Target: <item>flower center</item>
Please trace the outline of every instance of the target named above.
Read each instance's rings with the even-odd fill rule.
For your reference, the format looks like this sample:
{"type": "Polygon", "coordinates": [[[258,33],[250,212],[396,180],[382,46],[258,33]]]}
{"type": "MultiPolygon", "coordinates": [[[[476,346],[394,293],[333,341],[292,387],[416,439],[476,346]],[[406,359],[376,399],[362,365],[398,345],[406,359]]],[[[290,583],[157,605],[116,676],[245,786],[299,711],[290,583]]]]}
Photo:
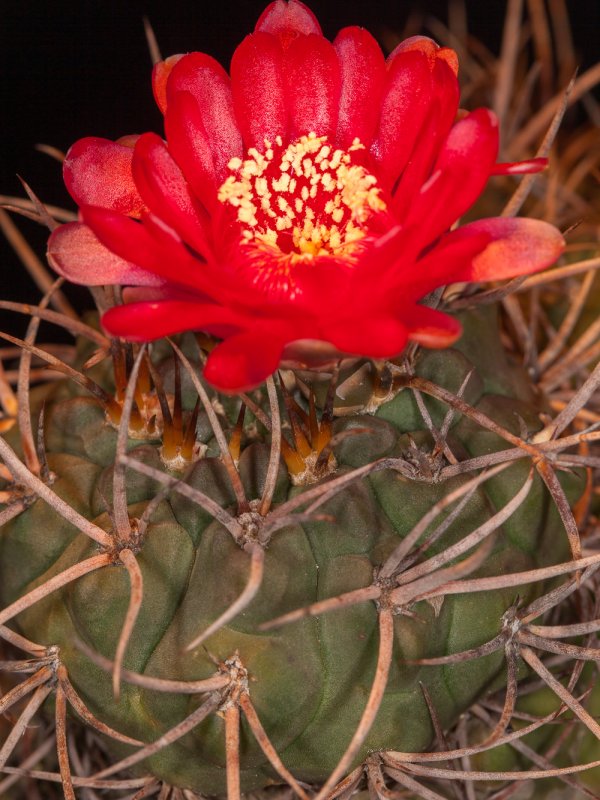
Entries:
{"type": "Polygon", "coordinates": [[[364,147],[357,138],[347,151],[332,148],[325,137],[310,133],[285,147],[279,135],[273,144],[266,140],[264,154],[253,148],[249,149],[247,159],[233,158],[228,165],[231,173],[220,187],[217,199],[234,209],[245,242],[280,256],[287,256],[286,261],[304,260],[316,256],[350,256],[367,232],[366,224],[373,213],[386,210],[376,178],[357,162],[357,155],[364,147]]]}

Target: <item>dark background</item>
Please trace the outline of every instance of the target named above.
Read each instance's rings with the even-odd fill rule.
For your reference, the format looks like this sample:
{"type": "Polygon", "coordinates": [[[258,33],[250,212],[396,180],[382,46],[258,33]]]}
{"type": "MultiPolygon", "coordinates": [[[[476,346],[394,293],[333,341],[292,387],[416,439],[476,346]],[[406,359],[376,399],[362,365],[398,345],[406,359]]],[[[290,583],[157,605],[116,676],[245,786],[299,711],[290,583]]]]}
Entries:
{"type": "MultiPolygon", "coordinates": [[[[96,135],[113,139],[125,134],[161,129],[161,119],[153,101],[149,80],[151,66],[141,20],[145,14],[153,25],[163,56],[193,50],[209,52],[227,66],[235,45],[251,30],[267,1],[263,0],[212,0],[149,0],[74,2],[62,5],[52,2],[0,0],[0,74],[2,83],[0,111],[0,194],[19,194],[21,189],[15,173],[22,175],[44,201],[72,208],[72,203],[62,185],[60,165],[34,148],[37,143],[47,143],[65,150],[81,136],[96,135]]],[[[319,18],[326,36],[332,38],[339,28],[353,23],[367,27],[382,41],[391,32],[401,32],[412,12],[426,24],[429,14],[447,21],[447,0],[314,0],[310,5],[319,18]]],[[[591,65],[598,57],[597,33],[600,28],[600,4],[595,0],[570,0],[569,5],[581,70],[591,65]]],[[[506,2],[502,0],[466,0],[470,32],[496,53],[499,49],[506,2]]],[[[25,272],[4,242],[0,242],[0,296],[33,301],[39,296],[25,272]]],[[[18,223],[40,254],[44,251],[45,232],[31,222],[18,223]]],[[[22,329],[21,321],[1,310],[2,328],[22,329]]],[[[84,292],[75,293],[75,302],[83,303],[84,292]]]]}

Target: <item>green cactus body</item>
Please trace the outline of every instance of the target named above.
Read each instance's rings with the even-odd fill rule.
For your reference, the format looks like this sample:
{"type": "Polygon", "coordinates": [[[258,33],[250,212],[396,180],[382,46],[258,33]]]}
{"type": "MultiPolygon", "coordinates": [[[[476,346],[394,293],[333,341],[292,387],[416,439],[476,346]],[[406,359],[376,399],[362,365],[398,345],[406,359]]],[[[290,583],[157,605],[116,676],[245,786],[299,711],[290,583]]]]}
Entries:
{"type": "MultiPolygon", "coordinates": [[[[249,676],[249,694],[263,726],[286,767],[301,781],[322,782],[335,766],[359,722],[372,684],[378,652],[377,606],[369,601],[263,631],[259,625],[297,608],[373,584],[374,571],[433,505],[468,479],[464,475],[442,482],[425,476],[417,461],[413,480],[393,469],[382,469],[347,486],[317,510],[328,518],[294,521],[275,533],[266,547],[264,575],[260,590],[247,608],[190,653],[184,648],[240,596],[248,578],[250,559],[225,528],[194,502],[174,492],[157,507],[137,554],[144,581],[144,600],[124,657],[126,669],[161,678],[195,681],[215,674],[214,658],[221,662],[238,655],[249,676]]],[[[451,725],[473,702],[504,680],[503,651],[453,665],[421,666],[410,662],[476,647],[498,635],[504,613],[519,595],[524,602],[540,594],[544,586],[528,585],[517,589],[450,595],[437,603],[420,601],[395,613],[393,659],[384,699],[356,762],[375,750],[421,751],[431,744],[434,731],[420,683],[425,685],[443,727],[451,725]]],[[[130,594],[127,571],[115,565],[90,573],[18,615],[18,629],[37,642],[58,645],[73,684],[94,713],[116,729],[150,743],[203,703],[201,696],[161,693],[123,683],[120,701],[113,700],[110,676],[79,650],[78,640],[112,659],[130,594]]],[[[78,511],[108,531],[116,431],[105,423],[103,410],[88,397],[66,395],[64,388],[46,407],[46,440],[50,468],[57,477],[52,488],[78,511]]],[[[457,350],[420,353],[414,371],[456,394],[472,368],[464,399],[518,435],[520,417],[531,431],[540,425],[529,381],[502,355],[494,316],[475,314],[464,317],[466,333],[457,350]]],[[[1,603],[8,604],[33,587],[97,552],[98,547],[50,509],[41,499],[7,525],[0,540],[1,603]]],[[[372,415],[345,414],[334,423],[340,442],[336,449],[337,477],[382,458],[424,458],[433,445],[412,391],[404,388],[372,415]]],[[[541,479],[536,476],[528,498],[493,535],[493,548],[475,576],[517,572],[569,559],[569,549],[562,524],[541,479]]],[[[143,763],[143,768],[171,784],[211,795],[225,793],[223,714],[215,713],[182,738],[143,763]]],[[[442,536],[421,557],[422,561],[462,540],[514,497],[528,477],[531,464],[524,458],[481,485],[442,536]]],[[[206,454],[195,466],[186,481],[231,511],[236,500],[213,440],[206,454]]],[[[507,448],[503,440],[456,412],[446,441],[460,459],[507,448]]],[[[242,788],[248,792],[278,780],[244,722],[241,743],[242,788]]],[[[249,499],[260,497],[269,458],[268,442],[257,440],[244,447],[238,468],[249,499]]],[[[139,518],[160,487],[155,481],[128,470],[126,476],[130,518],[139,518]]],[[[272,509],[312,487],[293,487],[282,463],[272,509]]],[[[161,469],[156,442],[130,442],[130,456],[161,469]]],[[[441,425],[447,409],[441,401],[424,399],[435,426],[441,425]]],[[[561,480],[573,499],[584,485],[574,473],[561,480]]],[[[110,743],[122,756],[131,749],[110,743]]]]}

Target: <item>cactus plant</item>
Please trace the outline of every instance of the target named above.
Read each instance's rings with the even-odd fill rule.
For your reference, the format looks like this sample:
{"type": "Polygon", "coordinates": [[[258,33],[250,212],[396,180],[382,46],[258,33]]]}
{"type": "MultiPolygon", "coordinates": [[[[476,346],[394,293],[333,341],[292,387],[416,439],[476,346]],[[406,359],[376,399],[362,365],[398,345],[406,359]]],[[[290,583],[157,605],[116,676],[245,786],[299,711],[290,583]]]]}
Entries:
{"type": "Polygon", "coordinates": [[[80,216],[59,226],[32,193],[29,213],[51,226],[48,260],[61,277],[36,309],[3,306],[33,314],[25,339],[0,334],[21,349],[17,403],[6,380],[1,440],[0,636],[5,643],[7,684],[0,708],[15,718],[0,750],[4,792],[15,792],[10,757],[22,749],[25,774],[60,783],[67,799],[84,790],[130,791],[132,797],[238,796],[284,788],[304,799],[347,796],[366,787],[376,796],[446,797],[457,780],[477,781],[482,798],[534,779],[546,791],[594,793],[576,774],[599,764],[592,675],[578,665],[599,659],[592,640],[600,625],[593,593],[600,562],[594,531],[598,365],[591,332],[569,342],[592,286],[594,259],[525,278],[553,264],[566,250],[562,233],[546,220],[515,216],[537,174],[546,167],[549,137],[536,157],[497,163],[498,125],[491,111],[458,112],[457,53],[420,36],[403,41],[385,61],[378,44],[363,29],[347,28],[330,44],[310,11],[297,0],[275,0],[234,54],[230,76],[205,53],[174,56],[155,65],[152,83],[167,135],[81,140],[65,156],[64,175],[80,216]],[[490,178],[529,173],[506,214],[454,224],[474,206],[490,178]],[[83,321],[47,309],[64,278],[91,286],[100,315],[83,321]],[[76,335],[76,349],[67,361],[35,343],[40,318],[56,322],[76,335]],[[28,724],[38,711],[54,718],[56,766],[36,768],[50,756],[46,738],[37,742],[28,724]],[[585,271],[567,310],[553,302],[552,288],[585,271]],[[62,378],[28,386],[34,358],[62,378]],[[85,724],[92,757],[81,759],[83,736],[68,739],[74,716],[85,724]],[[507,287],[476,286],[513,277],[507,287]]]}

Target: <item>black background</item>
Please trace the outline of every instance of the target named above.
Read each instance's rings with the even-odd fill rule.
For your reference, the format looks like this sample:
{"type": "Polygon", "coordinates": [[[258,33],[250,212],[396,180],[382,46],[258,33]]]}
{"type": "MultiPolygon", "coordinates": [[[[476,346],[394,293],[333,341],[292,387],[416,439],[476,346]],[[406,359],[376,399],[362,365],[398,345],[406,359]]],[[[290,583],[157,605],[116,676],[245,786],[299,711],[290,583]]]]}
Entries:
{"type": "MultiPolygon", "coordinates": [[[[115,139],[124,134],[161,129],[161,120],[152,98],[149,78],[151,66],[141,20],[146,14],[154,29],[163,55],[198,50],[210,53],[227,66],[234,47],[252,29],[265,4],[264,0],[206,2],[202,0],[149,0],[74,2],[61,6],[55,2],[0,0],[0,122],[0,195],[21,193],[16,174],[23,176],[45,202],[74,206],[63,187],[59,163],[35,150],[36,143],[47,143],[65,150],[81,136],[94,135],[115,139]]],[[[447,0],[347,0],[343,3],[330,0],[315,0],[310,5],[322,24],[325,35],[331,39],[339,28],[353,23],[367,27],[381,40],[387,30],[401,32],[412,11],[422,16],[424,24],[430,14],[446,21],[447,0]]],[[[597,57],[597,33],[600,28],[600,4],[595,0],[570,0],[569,5],[581,70],[591,65],[597,57]]],[[[466,0],[470,31],[496,53],[499,49],[506,2],[502,0],[466,0]]],[[[0,296],[33,301],[39,296],[27,275],[5,244],[0,242],[0,296]]],[[[40,254],[44,251],[45,233],[32,222],[19,224],[40,254]]],[[[21,329],[11,313],[0,311],[4,328],[21,329]]],[[[84,293],[75,294],[75,302],[83,302],[84,293]]]]}

